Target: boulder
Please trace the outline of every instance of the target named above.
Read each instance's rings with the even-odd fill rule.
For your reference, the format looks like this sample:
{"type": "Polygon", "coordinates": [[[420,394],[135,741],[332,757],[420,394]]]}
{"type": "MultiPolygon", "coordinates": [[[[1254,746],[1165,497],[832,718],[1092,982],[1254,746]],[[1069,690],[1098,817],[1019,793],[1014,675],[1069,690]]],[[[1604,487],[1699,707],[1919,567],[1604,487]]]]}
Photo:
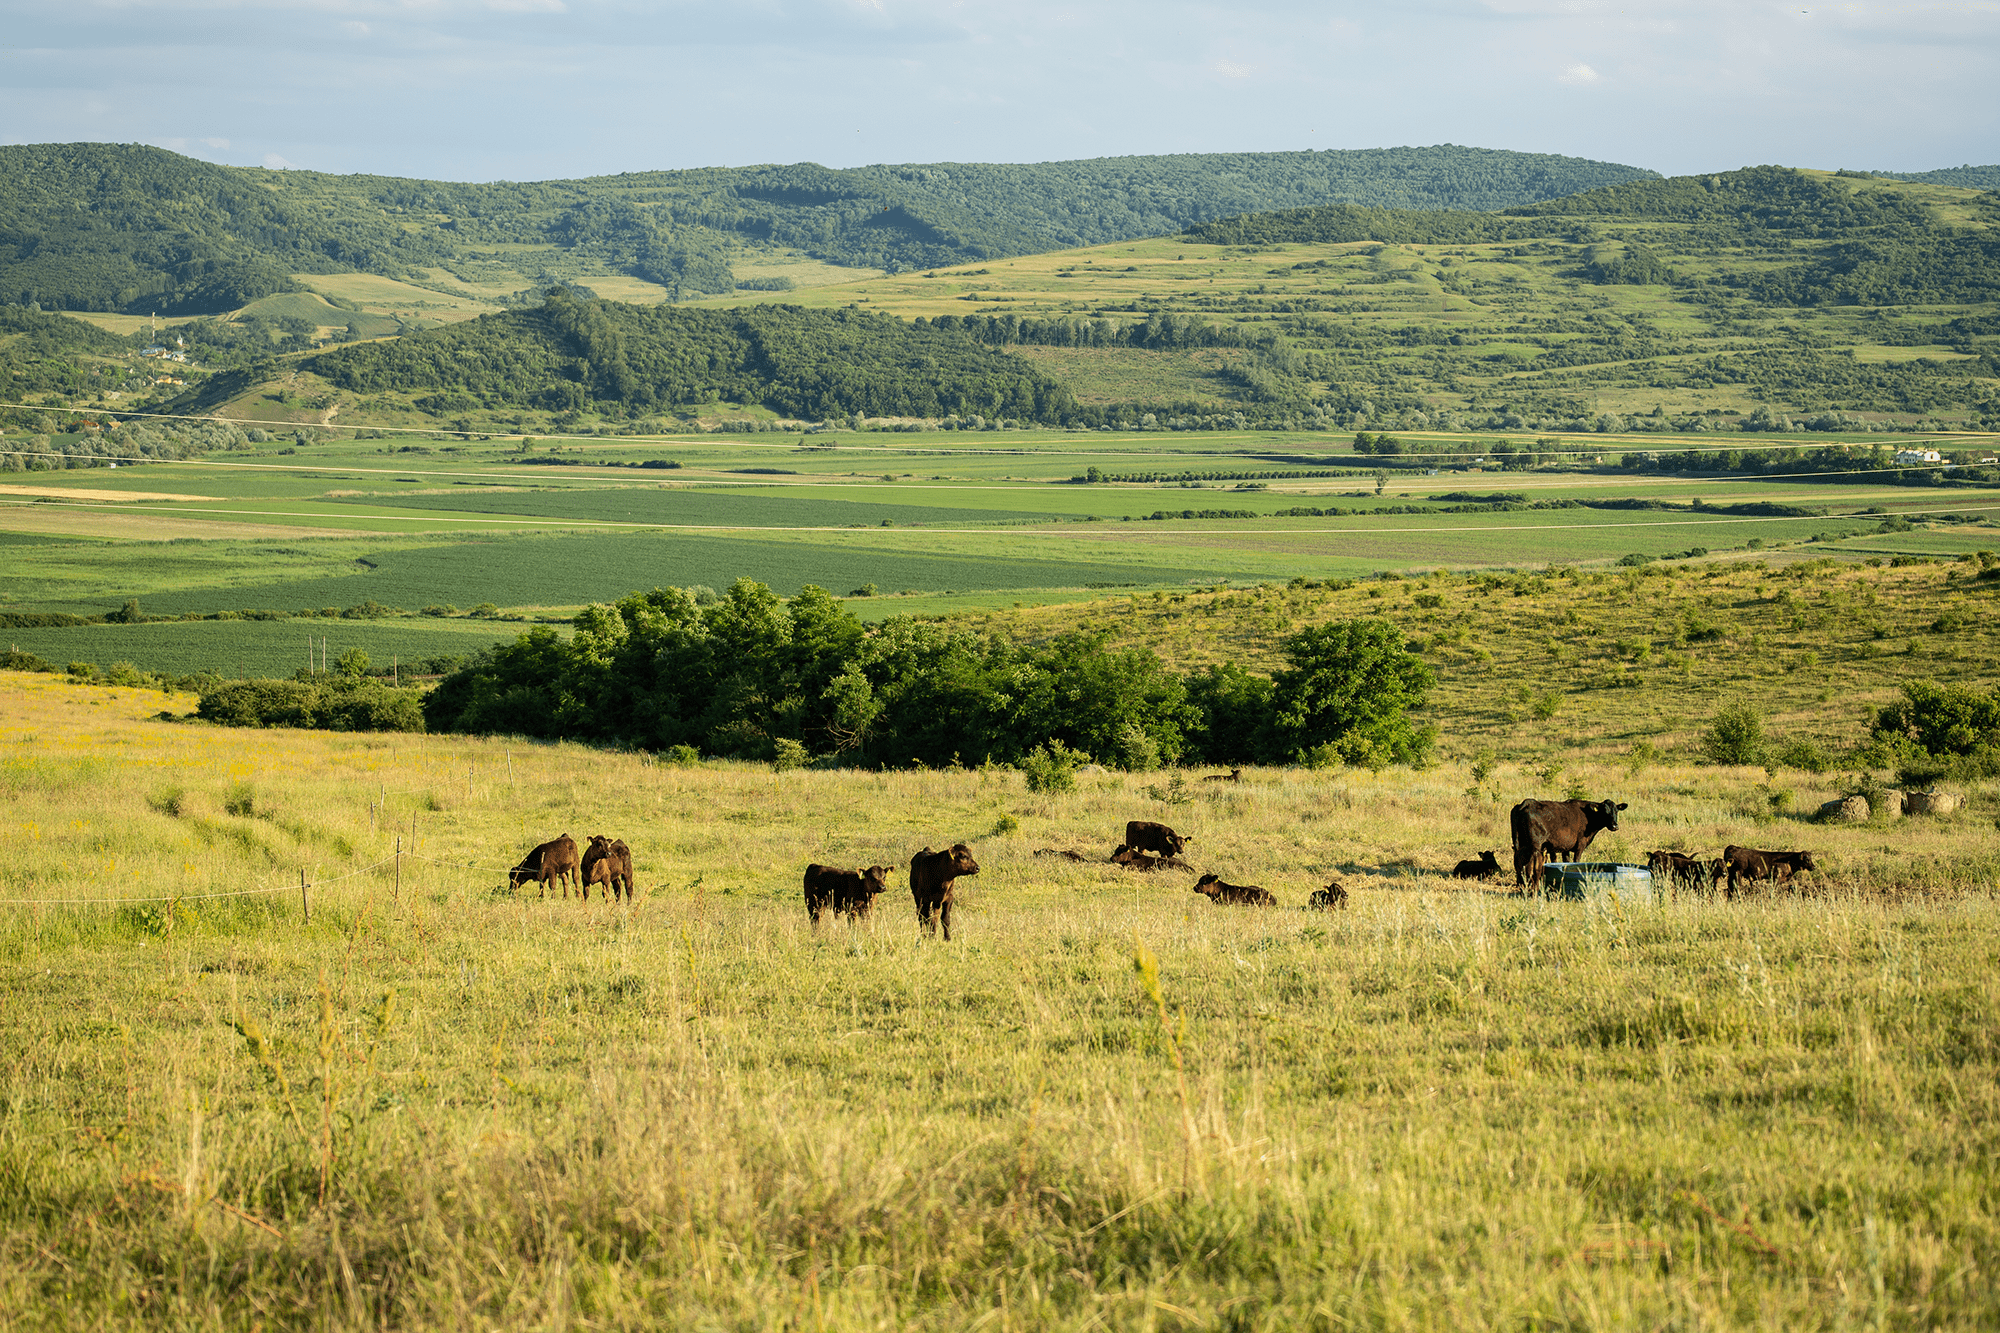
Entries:
{"type": "Polygon", "coordinates": [[[1914,792],[1905,794],[1903,804],[1904,813],[1915,815],[1946,815],[1954,812],[1963,804],[1963,797],[1956,794],[1937,792],[1914,792]]]}
{"type": "Polygon", "coordinates": [[[1820,818],[1827,822],[1866,822],[1872,813],[1866,797],[1854,795],[1824,803],[1819,810],[1820,818]]]}
{"type": "Polygon", "coordinates": [[[1878,793],[1873,806],[1874,810],[1889,818],[1901,817],[1905,812],[1905,793],[1897,789],[1887,789],[1878,793]]]}

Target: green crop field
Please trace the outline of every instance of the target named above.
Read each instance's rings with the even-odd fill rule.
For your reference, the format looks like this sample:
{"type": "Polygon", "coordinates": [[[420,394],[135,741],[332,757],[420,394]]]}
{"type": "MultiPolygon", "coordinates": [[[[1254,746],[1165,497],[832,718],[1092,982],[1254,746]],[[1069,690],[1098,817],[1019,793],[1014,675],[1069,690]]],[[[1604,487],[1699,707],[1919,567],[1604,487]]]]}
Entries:
{"type": "Polygon", "coordinates": [[[106,671],[121,661],[146,672],[176,676],[210,672],[230,677],[286,677],[307,666],[318,666],[322,652],[329,663],[356,648],[367,655],[372,666],[386,670],[400,663],[407,673],[415,664],[442,657],[467,657],[495,643],[511,640],[522,627],[493,621],[361,621],[338,619],[290,619],[281,621],[208,621],[13,629],[0,628],[0,642],[61,667],[80,660],[106,671]]]}

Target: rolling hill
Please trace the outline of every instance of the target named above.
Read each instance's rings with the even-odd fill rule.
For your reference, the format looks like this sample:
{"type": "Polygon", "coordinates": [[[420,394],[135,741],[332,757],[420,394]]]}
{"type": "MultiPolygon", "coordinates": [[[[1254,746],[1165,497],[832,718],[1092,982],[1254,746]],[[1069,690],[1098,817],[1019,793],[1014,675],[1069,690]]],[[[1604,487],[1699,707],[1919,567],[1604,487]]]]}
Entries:
{"type": "Polygon", "coordinates": [[[734,290],[733,255],[787,250],[838,265],[888,269],[955,263],[1152,235],[1244,211],[1334,202],[1416,209],[1490,209],[1528,203],[1652,174],[1638,168],[1571,158],[1451,146],[1351,151],[1185,155],[1029,164],[938,163],[835,170],[807,164],[636,173],[572,181],[476,184],[224,167],[141,145],[67,144],[0,147],[0,170],[10,187],[0,199],[0,299],[64,310],[218,314],[299,285],[301,276],[365,271],[435,291],[491,299],[551,281],[634,278],[662,297],[734,290]]]}

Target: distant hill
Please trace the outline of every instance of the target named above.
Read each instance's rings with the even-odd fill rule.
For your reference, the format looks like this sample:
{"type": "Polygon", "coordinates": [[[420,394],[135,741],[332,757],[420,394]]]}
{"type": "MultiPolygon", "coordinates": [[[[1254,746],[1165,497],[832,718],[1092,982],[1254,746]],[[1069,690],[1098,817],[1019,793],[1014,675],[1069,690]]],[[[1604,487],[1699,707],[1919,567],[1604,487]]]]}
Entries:
{"type": "Polygon", "coordinates": [[[365,271],[457,292],[454,284],[540,286],[601,273],[633,276],[676,296],[731,291],[730,255],[743,250],[794,249],[834,264],[898,271],[1163,234],[1236,213],[1336,202],[1377,208],[1489,210],[1521,205],[1653,175],[1644,169],[1574,158],[1459,147],[1132,157],[1022,165],[943,163],[833,170],[810,164],[637,173],[572,181],[477,184],[225,167],[139,145],[69,144],[0,146],[0,300],[66,310],[217,314],[298,286],[290,275],[365,271]],[[504,244],[510,269],[492,258],[504,244]]]}
{"type": "Polygon", "coordinates": [[[1985,190],[2000,190],[2000,165],[1981,166],[1965,165],[1960,167],[1939,169],[1917,173],[1902,173],[1886,171],[1873,171],[1871,175],[1908,182],[1934,184],[1985,190]]]}

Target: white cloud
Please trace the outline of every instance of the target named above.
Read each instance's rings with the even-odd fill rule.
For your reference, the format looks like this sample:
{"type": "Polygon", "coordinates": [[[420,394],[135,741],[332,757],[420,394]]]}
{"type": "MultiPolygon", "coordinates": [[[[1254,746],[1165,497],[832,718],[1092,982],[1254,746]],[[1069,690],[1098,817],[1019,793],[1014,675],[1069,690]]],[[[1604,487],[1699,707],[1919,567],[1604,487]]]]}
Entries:
{"type": "Polygon", "coordinates": [[[214,150],[222,150],[231,147],[231,142],[228,138],[220,137],[208,137],[201,140],[202,145],[214,150]]]}
{"type": "Polygon", "coordinates": [[[1565,68],[1558,77],[1559,82],[1573,86],[1586,86],[1602,82],[1602,76],[1587,63],[1576,63],[1565,68]]]}
{"type": "Polygon", "coordinates": [[[1238,80],[1249,78],[1255,71],[1255,67],[1245,64],[1227,61],[1218,61],[1213,64],[1212,69],[1226,78],[1238,80]]]}
{"type": "Polygon", "coordinates": [[[296,169],[296,165],[277,153],[266,153],[263,157],[261,165],[268,169],[277,169],[281,170],[296,169]]]}

